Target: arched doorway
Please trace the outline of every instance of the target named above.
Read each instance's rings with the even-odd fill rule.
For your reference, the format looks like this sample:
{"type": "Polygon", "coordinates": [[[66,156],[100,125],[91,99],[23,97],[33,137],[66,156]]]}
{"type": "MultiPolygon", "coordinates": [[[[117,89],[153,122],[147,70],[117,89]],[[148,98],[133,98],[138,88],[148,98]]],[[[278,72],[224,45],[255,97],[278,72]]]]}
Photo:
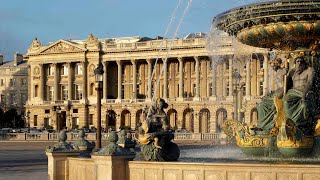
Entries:
{"type": "Polygon", "coordinates": [[[116,130],[116,115],[115,111],[111,110],[108,110],[106,114],[106,130],[108,131],[109,129],[114,130],[116,130]]]}
{"type": "Polygon", "coordinates": [[[126,110],[123,110],[121,114],[121,118],[120,127],[122,127],[126,128],[131,129],[131,114],[129,110],[125,109],[126,110]]]}
{"type": "Polygon", "coordinates": [[[225,120],[227,120],[227,110],[223,108],[221,108],[216,111],[217,129],[217,132],[221,132],[222,126],[225,120]]]}
{"type": "Polygon", "coordinates": [[[202,109],[201,109],[199,113],[199,132],[202,133],[209,133],[210,131],[210,111],[206,108],[202,109]]]}
{"type": "Polygon", "coordinates": [[[250,113],[250,125],[257,125],[258,119],[258,113],[256,108],[253,108],[250,113]]]}
{"type": "Polygon", "coordinates": [[[189,108],[187,109],[185,109],[183,115],[182,129],[184,129],[188,132],[194,132],[194,116],[193,111],[189,108]]]}
{"type": "Polygon", "coordinates": [[[175,130],[176,129],[178,128],[177,119],[177,111],[174,109],[170,109],[169,111],[168,109],[167,116],[169,121],[170,127],[170,128],[175,130]]]}

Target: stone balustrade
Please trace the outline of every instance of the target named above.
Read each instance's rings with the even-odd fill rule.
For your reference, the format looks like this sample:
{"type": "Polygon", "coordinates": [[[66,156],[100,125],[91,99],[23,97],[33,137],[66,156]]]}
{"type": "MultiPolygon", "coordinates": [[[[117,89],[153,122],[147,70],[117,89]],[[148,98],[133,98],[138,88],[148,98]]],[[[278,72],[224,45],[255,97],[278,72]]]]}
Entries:
{"type": "MultiPolygon", "coordinates": [[[[8,133],[6,134],[0,134],[0,141],[58,141],[58,133],[8,133]]],[[[198,141],[203,140],[212,141],[215,143],[225,139],[225,137],[223,133],[175,133],[175,136],[174,140],[183,140],[198,141]]],[[[68,141],[74,141],[78,139],[78,133],[67,133],[68,135],[68,141]]],[[[85,138],[90,141],[95,141],[96,139],[96,133],[86,133],[85,138]]],[[[102,133],[102,140],[108,140],[109,134],[110,133],[102,133]]],[[[134,139],[136,139],[135,133],[132,133],[133,140],[134,139]]]]}

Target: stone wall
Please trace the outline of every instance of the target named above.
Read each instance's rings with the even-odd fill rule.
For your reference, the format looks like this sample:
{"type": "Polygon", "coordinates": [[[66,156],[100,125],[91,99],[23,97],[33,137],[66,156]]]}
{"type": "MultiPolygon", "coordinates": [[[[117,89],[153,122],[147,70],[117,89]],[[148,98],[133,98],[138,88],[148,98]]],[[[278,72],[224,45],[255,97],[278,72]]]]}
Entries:
{"type": "Polygon", "coordinates": [[[50,180],[106,180],[316,180],[320,179],[320,165],[285,164],[287,163],[279,164],[253,163],[244,164],[235,162],[233,163],[208,163],[174,162],[158,162],[136,161],[129,161],[124,158],[126,157],[106,156],[95,156],[92,158],[82,158],[70,157],[76,155],[71,153],[69,157],[68,157],[67,153],[47,153],[48,157],[48,175],[50,180]]]}

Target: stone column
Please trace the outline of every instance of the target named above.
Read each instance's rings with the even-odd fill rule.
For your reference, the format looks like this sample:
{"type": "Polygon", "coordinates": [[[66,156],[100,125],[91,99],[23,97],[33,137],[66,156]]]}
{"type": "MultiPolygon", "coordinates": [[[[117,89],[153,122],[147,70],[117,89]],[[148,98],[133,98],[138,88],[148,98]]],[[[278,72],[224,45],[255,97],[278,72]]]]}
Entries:
{"type": "Polygon", "coordinates": [[[131,61],[131,62],[133,66],[133,75],[132,73],[133,77],[133,90],[132,99],[136,100],[137,98],[137,92],[138,94],[137,89],[137,75],[136,70],[137,72],[137,67],[136,60],[134,59],[132,60],[131,61]]]}
{"type": "Polygon", "coordinates": [[[229,96],[232,100],[233,96],[233,88],[234,90],[233,83],[233,61],[230,57],[229,62],[229,96]]]}
{"type": "Polygon", "coordinates": [[[152,97],[152,78],[151,80],[152,76],[152,60],[150,59],[145,60],[147,61],[148,65],[148,84],[147,88],[148,86],[147,93],[147,97],[148,101],[151,101],[152,97]]]}
{"type": "Polygon", "coordinates": [[[211,80],[212,84],[212,96],[210,98],[211,100],[215,100],[216,96],[217,96],[217,92],[216,85],[217,84],[216,79],[216,73],[217,67],[215,66],[217,66],[216,62],[212,61],[212,82],[211,80]]]}
{"type": "Polygon", "coordinates": [[[200,99],[200,78],[199,63],[199,57],[197,56],[194,57],[196,63],[195,65],[196,81],[196,93],[195,98],[192,99],[195,101],[199,101],[200,99]]]}
{"type": "Polygon", "coordinates": [[[251,94],[251,71],[250,73],[251,67],[251,60],[250,60],[246,62],[246,94],[247,98],[249,98],[251,94]]]}
{"type": "Polygon", "coordinates": [[[166,99],[168,98],[167,94],[168,96],[168,73],[167,75],[168,67],[168,62],[167,64],[168,59],[164,59],[163,62],[164,69],[163,76],[164,84],[164,88],[163,93],[164,91],[163,98],[166,99]]]}
{"type": "Polygon", "coordinates": [[[56,62],[54,65],[54,101],[57,101],[59,97],[58,91],[59,89],[59,75],[58,66],[56,62]]]}
{"type": "Polygon", "coordinates": [[[103,82],[103,99],[106,100],[107,100],[107,80],[108,82],[107,75],[107,70],[108,62],[104,62],[104,67],[103,82]]]}
{"type": "Polygon", "coordinates": [[[87,100],[87,78],[88,80],[87,73],[87,65],[86,61],[82,61],[84,62],[81,62],[83,72],[82,75],[82,93],[83,93],[82,97],[82,101],[86,102],[87,100]]]}
{"type": "Polygon", "coordinates": [[[122,62],[119,60],[116,61],[116,62],[118,66],[118,96],[116,100],[117,103],[121,103],[122,95],[122,62]]]}
{"type": "Polygon", "coordinates": [[[268,86],[267,88],[268,84],[268,70],[269,72],[268,65],[268,58],[267,54],[264,54],[263,70],[263,79],[264,77],[263,84],[263,96],[267,94],[268,92],[268,86]]]}
{"type": "Polygon", "coordinates": [[[176,99],[179,101],[183,101],[184,86],[183,85],[184,80],[183,77],[184,77],[183,74],[183,58],[179,57],[178,59],[179,63],[179,97],[176,99]]]}
{"type": "Polygon", "coordinates": [[[72,70],[71,63],[68,63],[68,100],[70,101],[72,100],[72,96],[73,90],[72,92],[73,87],[72,89],[73,81],[72,83],[73,78],[72,77],[73,75],[72,70]]]}
{"type": "Polygon", "coordinates": [[[45,96],[44,94],[45,92],[45,77],[44,79],[45,75],[44,70],[45,65],[44,64],[40,64],[40,91],[39,96],[40,94],[40,100],[43,101],[45,96]]]}

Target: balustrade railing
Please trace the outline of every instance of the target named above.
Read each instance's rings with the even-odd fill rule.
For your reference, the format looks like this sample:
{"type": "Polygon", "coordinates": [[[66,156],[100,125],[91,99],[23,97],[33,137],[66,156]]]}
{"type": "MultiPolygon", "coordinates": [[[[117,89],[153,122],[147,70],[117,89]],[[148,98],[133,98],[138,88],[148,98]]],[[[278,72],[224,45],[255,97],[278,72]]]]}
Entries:
{"type": "MultiPolygon", "coordinates": [[[[58,141],[59,139],[59,134],[57,133],[3,133],[5,134],[0,134],[0,141],[58,141]]],[[[174,136],[174,140],[202,140],[206,141],[206,140],[214,142],[218,142],[224,138],[224,134],[222,133],[175,133],[174,136]]],[[[78,133],[74,133],[70,132],[71,133],[67,133],[67,140],[70,141],[74,141],[78,139],[78,133]]],[[[95,141],[97,136],[96,133],[86,133],[85,138],[90,141],[95,141]]],[[[102,133],[101,138],[102,136],[102,140],[108,140],[110,134],[108,133],[102,133]]],[[[135,133],[131,133],[132,138],[135,140],[138,138],[136,134],[135,133]]]]}

